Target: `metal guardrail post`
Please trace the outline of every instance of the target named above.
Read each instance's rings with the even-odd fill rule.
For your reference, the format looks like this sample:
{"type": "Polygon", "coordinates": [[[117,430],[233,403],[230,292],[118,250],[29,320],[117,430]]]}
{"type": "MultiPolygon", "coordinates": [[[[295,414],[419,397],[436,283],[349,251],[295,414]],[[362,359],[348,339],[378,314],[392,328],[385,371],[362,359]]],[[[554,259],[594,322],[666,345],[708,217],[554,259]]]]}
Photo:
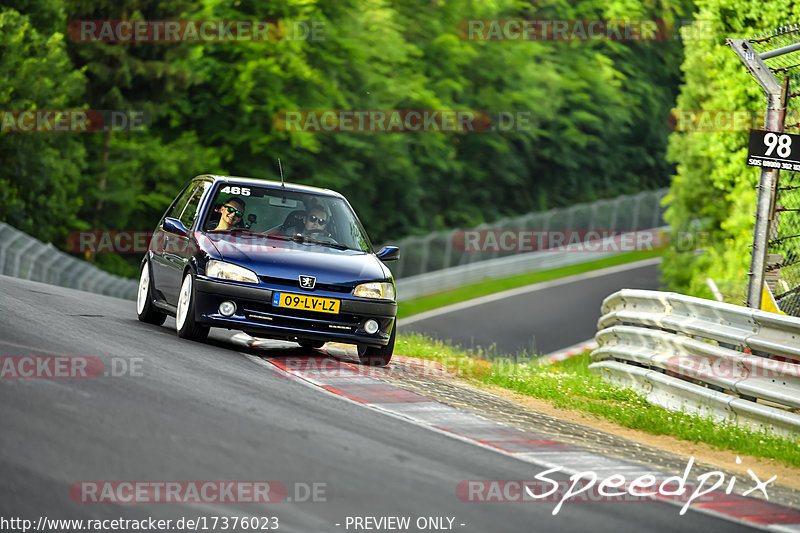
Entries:
{"type": "Polygon", "coordinates": [[[14,259],[14,265],[12,269],[13,274],[12,275],[16,277],[21,277],[21,261],[28,249],[33,248],[38,244],[42,244],[40,242],[31,238],[31,240],[18,251],[14,259]]]}
{"type": "Polygon", "coordinates": [[[637,195],[634,204],[633,215],[633,219],[630,230],[639,230],[638,222],[639,224],[639,218],[641,199],[641,195],[637,195]]]}
{"type": "Polygon", "coordinates": [[[9,240],[4,240],[0,241],[0,262],[0,273],[12,276],[17,275],[10,271],[6,271],[5,264],[7,253],[13,243],[22,238],[25,234],[20,232],[15,234],[12,232],[13,237],[9,240]]]}
{"type": "Polygon", "coordinates": [[[43,265],[42,270],[42,281],[49,283],[55,283],[58,277],[55,272],[52,268],[52,265],[57,262],[61,259],[60,254],[49,242],[47,248],[51,251],[52,255],[50,259],[43,265]]]}
{"type": "Polygon", "coordinates": [[[453,243],[453,236],[455,232],[446,232],[446,240],[445,251],[443,261],[443,268],[448,268],[452,266],[451,261],[452,261],[453,243]]]}
{"type": "Polygon", "coordinates": [[[656,227],[660,224],[658,224],[662,217],[662,209],[661,198],[654,194],[653,198],[654,204],[655,202],[653,213],[653,218],[651,222],[651,227],[656,227]]]}
{"type": "Polygon", "coordinates": [[[610,223],[610,227],[609,229],[613,231],[617,230],[617,224],[620,200],[616,198],[613,202],[613,209],[610,223]]]}
{"type": "MultiPolygon", "coordinates": [[[[762,295],[768,250],[769,228],[774,211],[774,203],[779,177],[779,170],[762,167],[760,172],[759,189],[755,219],[754,237],[753,239],[747,296],[747,305],[752,308],[760,308],[762,295]]],[[[785,106],[785,93],[781,85],[746,39],[728,39],[727,42],[735,52],[766,93],[768,102],[764,128],[769,131],[782,132],[784,128],[785,106]]]]}
{"type": "Polygon", "coordinates": [[[41,246],[39,252],[32,256],[30,260],[28,271],[24,279],[32,279],[33,271],[34,273],[34,268],[38,263],[39,258],[44,255],[49,251],[47,246],[41,246]]]}

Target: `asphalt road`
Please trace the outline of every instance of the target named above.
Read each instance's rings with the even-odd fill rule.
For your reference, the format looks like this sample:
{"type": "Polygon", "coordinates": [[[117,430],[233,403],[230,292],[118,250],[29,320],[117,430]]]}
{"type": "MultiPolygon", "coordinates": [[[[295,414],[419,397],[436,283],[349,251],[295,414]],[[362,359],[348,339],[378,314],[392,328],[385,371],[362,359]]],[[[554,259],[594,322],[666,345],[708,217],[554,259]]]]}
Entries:
{"type": "Polygon", "coordinates": [[[495,343],[498,353],[513,355],[524,349],[529,353],[548,353],[593,338],[603,299],[617,290],[624,288],[659,290],[658,258],[605,269],[511,290],[436,310],[400,321],[399,332],[415,331],[465,347],[488,347],[495,343]]]}
{"type": "MultiPolygon", "coordinates": [[[[676,506],[653,502],[630,505],[603,503],[567,505],[554,517],[551,505],[460,502],[454,489],[461,480],[530,479],[536,472],[532,465],[369,408],[284,377],[246,356],[227,331],[213,330],[207,344],[177,339],[170,319],[162,328],[137,322],[133,302],[0,276],[0,352],[5,366],[8,356],[90,356],[102,359],[104,374],[90,379],[0,379],[0,518],[57,519],[167,518],[228,516],[279,517],[279,531],[316,532],[357,530],[344,527],[348,516],[454,517],[454,529],[467,532],[536,531],[592,532],[743,531],[743,526],[694,512],[678,518],[676,506]],[[79,503],[70,498],[70,487],[83,481],[171,481],[269,480],[282,482],[296,501],[266,504],[150,503],[79,503]],[[296,502],[312,483],[320,484],[317,501],[296,502]],[[122,376],[104,375],[116,369],[122,376]]],[[[276,348],[265,355],[304,354],[300,348],[276,348]]]]}

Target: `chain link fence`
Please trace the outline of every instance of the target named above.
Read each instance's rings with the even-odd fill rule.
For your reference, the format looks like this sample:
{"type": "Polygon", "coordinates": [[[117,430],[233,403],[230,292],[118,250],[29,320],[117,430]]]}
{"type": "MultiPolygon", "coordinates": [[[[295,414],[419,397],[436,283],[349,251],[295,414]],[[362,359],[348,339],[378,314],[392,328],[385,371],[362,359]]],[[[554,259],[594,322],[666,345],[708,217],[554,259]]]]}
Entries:
{"type": "Polygon", "coordinates": [[[85,261],[76,258],[55,248],[52,244],[42,242],[0,221],[0,274],[96,293],[128,299],[135,299],[138,285],[136,281],[108,273],[85,261]]]}
{"type": "MultiPolygon", "coordinates": [[[[781,170],[768,235],[768,252],[765,269],[765,281],[774,295],[780,309],[789,315],[800,316],[800,172],[781,170]]],[[[788,52],[774,57],[764,57],[763,60],[779,82],[783,83],[788,77],[788,97],[786,101],[786,119],[784,128],[787,133],[800,134],[800,50],[788,52]]],[[[800,46],[800,25],[792,25],[751,36],[749,40],[756,53],[769,55],[771,51],[793,46],[800,46]]]]}
{"type": "MultiPolygon", "coordinates": [[[[561,230],[578,231],[606,231],[621,232],[647,230],[664,226],[663,216],[665,209],[661,204],[668,189],[664,188],[590,203],[577,204],[571,207],[531,213],[517,217],[505,218],[489,224],[482,224],[469,230],[512,231],[535,231],[540,232],[561,230]]],[[[416,237],[410,237],[391,243],[400,247],[400,259],[389,266],[397,280],[427,273],[510,256],[515,253],[497,250],[484,252],[463,251],[454,245],[464,230],[447,230],[416,237]]],[[[581,255],[588,260],[600,258],[591,254],[571,254],[575,256],[581,255]]],[[[529,252],[515,252],[521,254],[529,252]]]]}

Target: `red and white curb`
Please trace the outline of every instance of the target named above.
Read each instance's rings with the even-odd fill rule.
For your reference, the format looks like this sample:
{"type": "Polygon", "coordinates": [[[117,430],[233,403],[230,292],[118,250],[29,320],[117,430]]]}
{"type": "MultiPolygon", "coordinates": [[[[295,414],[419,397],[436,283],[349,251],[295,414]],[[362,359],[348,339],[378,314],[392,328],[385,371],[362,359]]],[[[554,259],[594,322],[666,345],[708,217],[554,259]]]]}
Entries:
{"type": "Polygon", "coordinates": [[[588,350],[593,350],[597,348],[599,343],[593,338],[575,344],[565,348],[544,355],[539,359],[541,362],[552,363],[565,360],[577,355],[581,354],[588,350]]]}
{"type": "MultiPolygon", "coordinates": [[[[378,369],[370,368],[320,355],[307,357],[283,356],[264,358],[249,354],[243,354],[257,364],[270,368],[284,376],[342,398],[386,413],[464,441],[546,468],[560,467],[560,472],[569,475],[590,471],[596,472],[599,480],[619,473],[630,478],[642,475],[651,475],[658,479],[665,479],[676,474],[654,470],[648,470],[642,465],[587,451],[574,445],[557,441],[546,435],[521,430],[469,414],[420,394],[406,390],[373,376],[378,369]]],[[[690,509],[768,531],[800,533],[800,510],[756,499],[714,490],[692,502],[690,509]]],[[[677,498],[659,497],[661,501],[681,507],[686,503],[677,498]]],[[[395,356],[401,363],[406,358],[395,356]]],[[[386,371],[391,372],[391,364],[386,371]]]]}

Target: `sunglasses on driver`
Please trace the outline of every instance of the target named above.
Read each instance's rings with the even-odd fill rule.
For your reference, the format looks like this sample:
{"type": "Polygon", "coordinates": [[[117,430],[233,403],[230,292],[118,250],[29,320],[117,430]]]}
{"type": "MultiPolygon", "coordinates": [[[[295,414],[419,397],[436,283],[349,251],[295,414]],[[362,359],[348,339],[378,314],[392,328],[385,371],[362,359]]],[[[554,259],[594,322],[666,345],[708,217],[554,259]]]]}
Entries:
{"type": "Polygon", "coordinates": [[[315,223],[321,226],[325,226],[327,223],[327,219],[324,218],[320,218],[314,215],[310,215],[308,220],[312,223],[315,223]]]}
{"type": "Polygon", "coordinates": [[[243,212],[229,205],[223,205],[222,207],[227,209],[229,214],[233,213],[236,216],[241,218],[243,216],[243,212]]]}

